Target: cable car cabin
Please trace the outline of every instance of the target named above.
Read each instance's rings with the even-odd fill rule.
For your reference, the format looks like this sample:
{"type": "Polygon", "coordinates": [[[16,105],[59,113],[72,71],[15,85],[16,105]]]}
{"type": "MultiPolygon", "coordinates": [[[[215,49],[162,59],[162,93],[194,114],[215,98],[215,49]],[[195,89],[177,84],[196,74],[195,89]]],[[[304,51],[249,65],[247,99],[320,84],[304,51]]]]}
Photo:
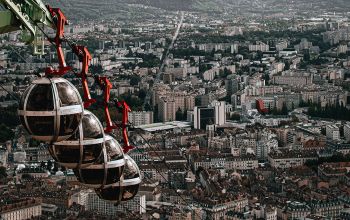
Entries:
{"type": "Polygon", "coordinates": [[[79,126],[78,130],[68,139],[64,141],[57,142],[49,146],[49,151],[54,160],[63,166],[70,169],[77,168],[82,167],[80,168],[86,167],[95,163],[102,153],[103,147],[106,140],[103,127],[97,117],[93,114],[85,109],[84,114],[82,121],[79,126]]]}
{"type": "Polygon", "coordinates": [[[104,144],[103,152],[95,163],[85,168],[72,169],[74,172],[78,180],[81,184],[90,188],[100,188],[111,185],[117,183],[120,179],[124,171],[124,167],[126,163],[124,156],[123,150],[119,143],[112,137],[106,134],[106,140],[104,144]]]}
{"type": "Polygon", "coordinates": [[[19,114],[21,123],[28,132],[34,139],[45,142],[52,142],[66,140],[75,133],[81,121],[83,114],[83,103],[79,93],[75,87],[68,81],[62,78],[41,78],[36,80],[26,89],[21,98],[18,113],[19,114]]]}
{"type": "Polygon", "coordinates": [[[117,204],[121,202],[133,199],[138,192],[141,181],[141,176],[140,171],[137,165],[133,159],[129,155],[125,155],[126,162],[123,174],[120,181],[110,186],[107,186],[103,188],[96,189],[95,191],[100,198],[117,204]]]}

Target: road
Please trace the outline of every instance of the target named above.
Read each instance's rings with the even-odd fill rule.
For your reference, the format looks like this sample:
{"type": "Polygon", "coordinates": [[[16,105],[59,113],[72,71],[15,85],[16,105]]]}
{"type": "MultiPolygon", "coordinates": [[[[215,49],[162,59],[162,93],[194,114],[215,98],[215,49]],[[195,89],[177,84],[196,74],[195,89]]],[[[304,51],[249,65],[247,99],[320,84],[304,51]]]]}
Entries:
{"type": "MultiPolygon", "coordinates": [[[[166,61],[167,61],[170,51],[172,50],[180,32],[181,28],[183,24],[184,16],[184,12],[181,12],[181,17],[175,32],[174,33],[172,40],[169,46],[166,51],[165,55],[161,62],[160,68],[156,76],[154,84],[156,84],[160,82],[161,80],[161,74],[163,73],[166,61]]],[[[148,90],[147,94],[145,98],[144,106],[144,108],[146,104],[150,104],[152,95],[152,90],[148,90]]]]}
{"type": "Polygon", "coordinates": [[[156,79],[156,83],[160,81],[160,78],[161,74],[164,70],[165,64],[168,58],[170,51],[173,49],[175,41],[176,41],[179,34],[182,26],[183,24],[184,16],[184,12],[181,12],[181,16],[180,21],[174,34],[171,42],[165,54],[165,56],[162,61],[159,72],[158,73],[156,79]]]}

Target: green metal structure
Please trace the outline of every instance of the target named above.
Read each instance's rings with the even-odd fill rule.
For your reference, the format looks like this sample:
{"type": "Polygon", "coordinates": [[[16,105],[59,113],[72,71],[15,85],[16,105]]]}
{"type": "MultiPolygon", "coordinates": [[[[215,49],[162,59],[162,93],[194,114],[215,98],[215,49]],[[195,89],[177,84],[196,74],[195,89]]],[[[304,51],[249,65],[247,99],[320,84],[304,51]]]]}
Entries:
{"type": "Polygon", "coordinates": [[[0,7],[5,10],[0,11],[0,34],[3,34],[19,30],[22,30],[22,41],[23,41],[29,44],[33,44],[34,48],[34,54],[44,54],[44,37],[42,33],[37,26],[40,25],[49,27],[55,29],[52,17],[49,11],[46,7],[41,0],[0,0],[0,7]]]}

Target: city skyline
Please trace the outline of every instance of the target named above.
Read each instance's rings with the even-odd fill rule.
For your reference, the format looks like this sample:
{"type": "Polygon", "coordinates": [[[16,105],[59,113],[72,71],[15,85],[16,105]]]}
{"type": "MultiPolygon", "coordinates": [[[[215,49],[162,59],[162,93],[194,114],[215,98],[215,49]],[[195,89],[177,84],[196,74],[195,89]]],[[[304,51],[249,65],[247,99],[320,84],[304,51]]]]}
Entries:
{"type": "Polygon", "coordinates": [[[0,12],[0,219],[184,219],[188,220],[255,219],[275,220],[280,219],[350,219],[350,8],[345,0],[330,1],[322,0],[257,0],[171,1],[149,0],[87,1],[67,0],[42,2],[31,0],[12,5],[10,1],[1,0],[0,12]],[[59,9],[42,6],[46,3],[59,9]],[[21,19],[24,13],[29,18],[21,19]]]}

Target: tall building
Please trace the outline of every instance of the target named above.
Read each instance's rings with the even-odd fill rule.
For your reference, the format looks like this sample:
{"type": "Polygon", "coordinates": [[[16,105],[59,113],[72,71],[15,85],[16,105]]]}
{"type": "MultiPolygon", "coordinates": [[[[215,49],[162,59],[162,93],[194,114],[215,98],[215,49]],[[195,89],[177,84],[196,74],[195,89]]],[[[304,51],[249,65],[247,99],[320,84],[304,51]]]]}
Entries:
{"type": "Polygon", "coordinates": [[[146,42],[145,45],[145,49],[147,50],[152,49],[152,42],[146,42]]]}
{"type": "Polygon", "coordinates": [[[176,110],[175,100],[170,98],[161,98],[158,107],[158,119],[163,122],[172,121],[174,121],[176,117],[176,113],[177,109],[176,110]]]}
{"type": "Polygon", "coordinates": [[[118,47],[121,48],[126,48],[126,41],[120,40],[118,43],[118,47]]]}
{"type": "Polygon", "coordinates": [[[194,96],[190,94],[174,93],[170,93],[169,96],[174,98],[175,103],[175,107],[177,111],[179,108],[183,111],[188,110],[193,110],[193,109],[195,105],[195,100],[194,96]]]}
{"type": "Polygon", "coordinates": [[[237,52],[239,51],[238,47],[239,49],[238,44],[232,44],[230,48],[231,52],[231,54],[239,53],[237,52]]]}
{"type": "Polygon", "coordinates": [[[340,44],[337,48],[337,54],[340,55],[338,54],[343,54],[347,53],[348,49],[348,48],[347,44],[340,44]]]}
{"type": "Polygon", "coordinates": [[[214,94],[210,93],[209,94],[205,94],[198,97],[200,100],[200,105],[203,106],[207,106],[211,104],[209,103],[212,103],[216,98],[214,94]]]}
{"type": "Polygon", "coordinates": [[[214,124],[215,118],[215,111],[213,107],[195,107],[194,110],[194,128],[197,129],[206,129],[206,126],[214,124]]]}
{"type": "Polygon", "coordinates": [[[103,41],[99,41],[99,48],[100,50],[104,50],[105,48],[105,41],[101,40],[103,41]]]}
{"type": "Polygon", "coordinates": [[[339,128],[335,125],[331,124],[333,125],[327,125],[326,128],[326,136],[328,139],[335,140],[340,140],[340,133],[339,128]]]}
{"type": "Polygon", "coordinates": [[[287,48],[288,48],[288,42],[286,41],[279,41],[281,42],[277,42],[275,46],[277,51],[281,51],[287,48]]]}
{"type": "Polygon", "coordinates": [[[258,159],[263,160],[267,159],[268,154],[270,150],[268,145],[265,142],[261,141],[257,141],[256,146],[256,155],[258,159]]]}
{"type": "Polygon", "coordinates": [[[350,143],[350,122],[347,122],[344,126],[344,137],[348,143],[349,141],[350,143]]]}
{"type": "Polygon", "coordinates": [[[215,112],[215,124],[218,125],[224,125],[226,122],[226,103],[224,102],[214,102],[213,104],[215,112]]]}
{"type": "Polygon", "coordinates": [[[239,90],[240,81],[240,77],[236,75],[232,75],[234,74],[230,75],[229,75],[225,81],[225,87],[227,92],[227,96],[228,96],[232,97],[230,96],[234,94],[239,90]]]}
{"type": "Polygon", "coordinates": [[[226,110],[226,103],[224,102],[214,102],[211,106],[207,107],[195,107],[194,110],[194,128],[197,129],[206,129],[207,125],[222,125],[226,123],[226,113],[225,108],[226,110]]]}
{"type": "Polygon", "coordinates": [[[151,111],[133,111],[129,113],[129,120],[133,125],[137,126],[142,125],[149,124],[153,123],[153,112],[151,111]]]}

